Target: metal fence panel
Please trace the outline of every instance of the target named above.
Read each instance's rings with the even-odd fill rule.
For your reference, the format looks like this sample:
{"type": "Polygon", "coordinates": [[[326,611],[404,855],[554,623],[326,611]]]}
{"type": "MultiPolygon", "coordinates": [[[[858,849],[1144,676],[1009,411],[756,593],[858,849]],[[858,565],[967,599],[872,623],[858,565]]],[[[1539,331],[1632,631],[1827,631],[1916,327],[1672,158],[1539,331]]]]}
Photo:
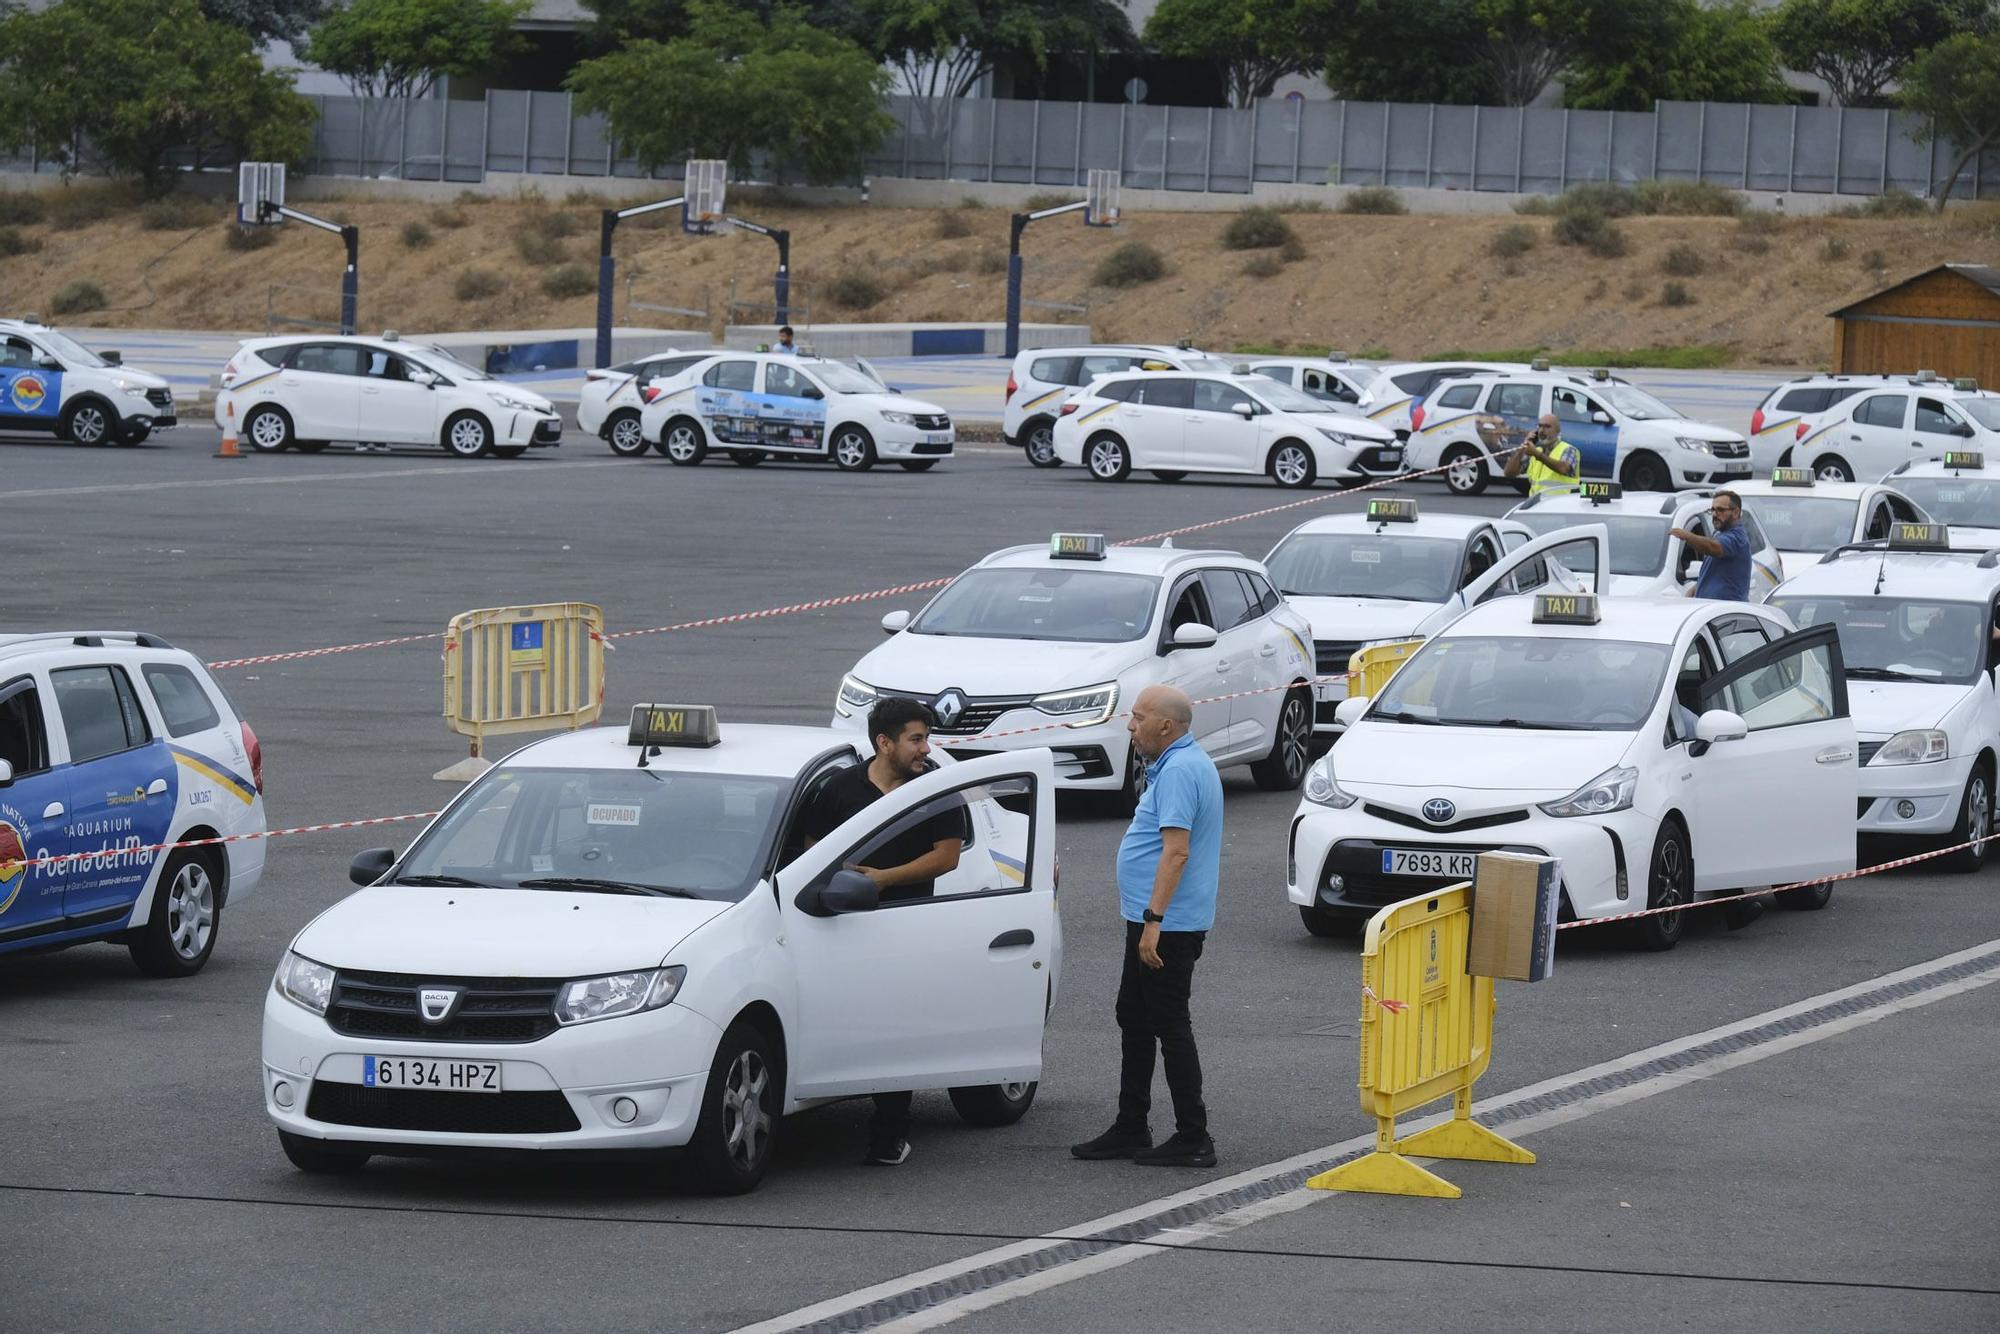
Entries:
{"type": "Polygon", "coordinates": [[[530,117],[524,137],[527,172],[542,174],[566,174],[568,169],[571,110],[569,94],[558,92],[535,92],[530,94],[530,117]]]}
{"type": "Polygon", "coordinates": [[[987,179],[990,168],[989,146],[994,124],[994,104],[988,99],[959,99],[947,108],[945,134],[949,152],[950,177],[958,179],[987,179]]]}
{"type": "Polygon", "coordinates": [[[1659,148],[1653,174],[1659,180],[1697,180],[1701,177],[1703,124],[1705,119],[1705,104],[1661,103],[1656,106],[1655,140],[1659,148]]]}
{"type": "Polygon", "coordinates": [[[1125,114],[1124,104],[1083,104],[1083,159],[1086,172],[1093,168],[1116,168],[1120,166],[1122,130],[1125,114]]]}
{"type": "Polygon", "coordinates": [[[1205,188],[1204,171],[1206,131],[1209,108],[1163,107],[1163,139],[1165,150],[1163,155],[1164,189],[1199,190],[1205,188]]]}
{"type": "Polygon", "coordinates": [[[1430,155],[1426,183],[1432,187],[1465,190],[1476,189],[1475,176],[1480,134],[1486,128],[1478,107],[1439,106],[1434,109],[1434,120],[1429,129],[1430,155]]]}
{"type": "Polygon", "coordinates": [[[1559,193],[1567,187],[1564,157],[1565,112],[1558,109],[1528,108],[1523,111],[1522,137],[1517,140],[1520,190],[1542,193],[1559,193]]]}
{"type": "Polygon", "coordinates": [[[1245,194],[1250,190],[1253,123],[1260,114],[1249,110],[1219,109],[1214,112],[1214,132],[1208,156],[1209,190],[1245,194]]]}
{"type": "Polygon", "coordinates": [[[608,122],[600,115],[575,116],[571,124],[569,148],[569,174],[586,176],[605,176],[611,173],[614,150],[608,138],[608,122]]]}
{"type": "Polygon", "coordinates": [[[1035,165],[1033,155],[1036,130],[1033,103],[1012,101],[995,102],[992,157],[990,180],[1032,184],[1035,165]]]}
{"type": "Polygon", "coordinates": [[[487,97],[488,119],[484,151],[486,172],[522,172],[526,170],[526,149],[530,103],[530,94],[505,90],[492,90],[487,97]]]}
{"type": "Polygon", "coordinates": [[[487,103],[482,99],[478,101],[447,101],[442,136],[445,146],[445,179],[462,182],[477,182],[483,180],[486,169],[484,153],[487,131],[487,103]]]}
{"type": "Polygon", "coordinates": [[[1563,135],[1563,177],[1569,183],[1606,181],[1613,178],[1611,157],[1613,121],[1609,112],[1595,111],[1571,111],[1567,113],[1563,135]]]}

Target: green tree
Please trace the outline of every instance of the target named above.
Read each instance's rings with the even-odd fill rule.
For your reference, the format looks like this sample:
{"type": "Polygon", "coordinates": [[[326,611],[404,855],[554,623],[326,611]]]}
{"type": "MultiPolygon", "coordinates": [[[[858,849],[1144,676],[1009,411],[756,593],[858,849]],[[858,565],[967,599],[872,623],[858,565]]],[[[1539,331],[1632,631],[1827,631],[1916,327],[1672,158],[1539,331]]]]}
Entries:
{"type": "Polygon", "coordinates": [[[982,79],[1002,65],[1045,70],[1049,52],[1084,55],[1132,46],[1133,35],[1121,5],[1111,0],[846,0],[841,26],[899,73],[903,86],[920,99],[963,98],[982,79]]]}
{"type": "Polygon", "coordinates": [[[1463,45],[1469,57],[1484,68],[1503,106],[1525,106],[1535,101],[1552,81],[1580,59],[1614,60],[1647,50],[1647,43],[1657,36],[1658,6],[1629,0],[1470,0],[1472,29],[1463,45]]]}
{"type": "Polygon", "coordinates": [[[1849,106],[1878,104],[1885,99],[1884,90],[1914,56],[1956,34],[1991,30],[1992,0],[1785,0],[1773,11],[1774,39],[1780,55],[1789,67],[1815,75],[1827,83],[1836,101],[1849,106]]]}
{"type": "Polygon", "coordinates": [[[1472,25],[1470,0],[1342,0],[1335,35],[1326,49],[1325,80],[1336,95],[1352,100],[1418,102],[1460,105],[1493,104],[1499,96],[1485,67],[1468,65],[1461,55],[1461,43],[1472,25]]]}
{"type": "Polygon", "coordinates": [[[520,46],[514,26],[530,9],[530,0],[352,0],[313,29],[300,55],[344,80],[357,96],[412,98],[427,95],[440,75],[467,76],[490,69],[520,46]]]}
{"type": "Polygon", "coordinates": [[[168,158],[177,150],[193,148],[198,165],[242,158],[296,162],[311,148],[312,104],[292,91],[290,72],[266,70],[246,33],[203,17],[197,0],[59,0],[40,13],[15,12],[0,22],[0,141],[18,150],[33,141],[44,158],[66,162],[67,145],[81,137],[111,171],[139,178],[150,194],[166,193],[178,177],[168,158]]]}
{"type": "Polygon", "coordinates": [[[797,172],[816,184],[850,180],[895,124],[882,107],[890,76],[868,52],[841,37],[813,26],[800,8],[777,7],[766,24],[753,14],[710,0],[690,4],[690,35],[666,42],[639,40],[578,66],[567,81],[580,109],[605,114],[616,142],[651,169],[693,158],[727,158],[738,171],[748,169],[753,154],[762,153],[779,172],[797,172]]]}
{"type": "Polygon", "coordinates": [[[1900,101],[1904,108],[1926,117],[1924,128],[1916,133],[1919,143],[1943,138],[1955,151],[1946,175],[1933,187],[1933,208],[1941,213],[1969,163],[2000,137],[2000,37],[1963,33],[1949,38],[1913,59],[1903,71],[1900,101]]]}
{"type": "Polygon", "coordinates": [[[1719,0],[1711,5],[1698,0],[1660,0],[1654,12],[1662,29],[1646,49],[1607,60],[1586,53],[1564,76],[1564,105],[1580,109],[1648,110],[1659,100],[1777,103],[1793,100],[1784,82],[1767,15],[1754,8],[1749,0],[1719,0]]]}
{"type": "Polygon", "coordinates": [[[1145,41],[1169,56],[1210,60],[1220,67],[1232,107],[1242,108],[1270,94],[1281,76],[1313,72],[1324,66],[1326,49],[1332,37],[1339,0],[1162,0],[1145,25],[1145,41]]]}
{"type": "Polygon", "coordinates": [[[1658,42],[1662,22],[1657,4],[1617,0],[1342,0],[1327,60],[1327,82],[1343,95],[1361,99],[1525,106],[1541,95],[1549,83],[1582,60],[1606,63],[1638,57],[1658,42]]]}
{"type": "Polygon", "coordinates": [[[211,20],[242,30],[258,45],[275,40],[297,42],[309,27],[328,14],[332,0],[201,0],[201,11],[211,20]]]}

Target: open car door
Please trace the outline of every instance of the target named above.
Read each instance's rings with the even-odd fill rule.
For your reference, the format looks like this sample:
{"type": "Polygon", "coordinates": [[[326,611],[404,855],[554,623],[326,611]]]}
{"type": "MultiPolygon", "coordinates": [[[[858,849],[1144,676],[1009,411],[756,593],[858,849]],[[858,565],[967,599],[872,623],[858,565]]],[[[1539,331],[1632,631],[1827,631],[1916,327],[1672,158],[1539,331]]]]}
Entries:
{"type": "Polygon", "coordinates": [[[1442,604],[1417,626],[1412,638],[1429,638],[1474,606],[1497,597],[1520,595],[1553,589],[1570,592],[1592,592],[1609,568],[1609,533],[1606,525],[1598,523],[1557,530],[1516,548],[1442,604]]]}

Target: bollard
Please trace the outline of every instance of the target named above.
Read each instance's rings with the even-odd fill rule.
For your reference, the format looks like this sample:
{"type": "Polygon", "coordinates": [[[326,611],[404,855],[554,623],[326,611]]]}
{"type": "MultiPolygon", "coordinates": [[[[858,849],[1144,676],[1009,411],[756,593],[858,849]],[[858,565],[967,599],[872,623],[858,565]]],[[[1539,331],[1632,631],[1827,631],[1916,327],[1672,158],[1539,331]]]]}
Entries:
{"type": "Polygon", "coordinates": [[[226,422],[222,438],[218,449],[213,457],[220,459],[240,459],[246,456],[239,450],[233,400],[225,404],[226,422]]]}

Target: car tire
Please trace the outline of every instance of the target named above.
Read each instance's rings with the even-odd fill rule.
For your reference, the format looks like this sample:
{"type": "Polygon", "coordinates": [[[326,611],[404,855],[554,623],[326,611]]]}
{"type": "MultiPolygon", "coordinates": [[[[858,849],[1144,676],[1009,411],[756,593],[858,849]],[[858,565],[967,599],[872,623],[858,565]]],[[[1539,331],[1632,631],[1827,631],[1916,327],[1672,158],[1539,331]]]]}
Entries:
{"type": "Polygon", "coordinates": [[[1182,481],[1187,477],[1188,473],[1182,470],[1151,470],[1152,476],[1161,481],[1169,483],[1177,483],[1182,481]]]}
{"type": "Polygon", "coordinates": [[[1299,905],[1299,912],[1302,923],[1307,932],[1314,937],[1323,939],[1352,938],[1358,934],[1358,928],[1367,920],[1365,916],[1354,912],[1340,912],[1326,909],[1313,905],[1299,905]]]}
{"type": "MultiPolygon", "coordinates": [[[[1982,759],[1975,762],[1962,799],[1959,818],[1948,840],[1948,846],[1986,838],[1994,832],[1994,777],[1990,760],[1982,759]]],[[[1974,873],[1986,867],[1992,843],[1980,843],[1975,846],[1964,848],[1941,859],[1945,869],[1960,873],[1974,873]]]]}
{"type": "Polygon", "coordinates": [[[1057,454],[1053,436],[1054,422],[1046,417],[1036,417],[1024,424],[1019,433],[1025,458],[1031,465],[1041,468],[1054,468],[1062,466],[1062,460],[1057,454]]]}
{"type": "Polygon", "coordinates": [[[1116,791],[1107,793],[1107,804],[1111,813],[1128,817],[1134,813],[1146,787],[1146,772],[1148,764],[1135,748],[1128,743],[1124,780],[1116,791]]]}
{"type": "Polygon", "coordinates": [[[296,1169],[312,1175],[339,1175],[352,1173],[364,1168],[371,1156],[368,1152],[355,1149],[331,1147],[324,1141],[279,1130],[278,1135],[283,1153],[296,1169]]]}
{"type": "Polygon", "coordinates": [[[528,452],[529,446],[495,446],[492,451],[494,456],[501,459],[518,459],[528,452]]]}
{"type": "Polygon", "coordinates": [[[638,412],[627,409],[613,414],[605,425],[605,440],[611,452],[617,457],[626,458],[642,457],[650,447],[644,435],[642,420],[638,412]]]}
{"type": "Polygon", "coordinates": [[[1672,475],[1665,463],[1652,453],[1641,451],[1630,456],[1620,471],[1620,482],[1627,491],[1663,492],[1672,490],[1672,475]]]}
{"type": "Polygon", "coordinates": [[[134,963],[142,973],[152,977],[175,978],[191,976],[199,972],[211,956],[219,931],[223,892],[216,860],[208,850],[177,849],[162,868],[149,920],[130,935],[127,945],[134,963]]]}
{"type": "Polygon", "coordinates": [[[740,467],[753,467],[761,465],[766,460],[767,456],[764,451],[756,450],[730,450],[729,455],[731,462],[740,467]]]}
{"type": "Polygon", "coordinates": [[[698,1188],[709,1194],[743,1194],[755,1189],[766,1173],[775,1145],[783,1096],[775,1043],[760,1026],[741,1018],[731,1025],[720,1041],[703,1093],[698,1123],[683,1158],[698,1188]]]}
{"type": "Polygon", "coordinates": [[[108,443],[115,437],[116,429],[111,413],[104,403],[94,398],[81,398],[63,411],[60,423],[60,430],[63,437],[78,445],[96,446],[108,443]]]}
{"type": "Polygon", "coordinates": [[[939,460],[931,457],[931,459],[901,460],[898,464],[903,470],[914,473],[926,472],[933,468],[939,460]]]}
{"type": "Polygon", "coordinates": [[[1826,455],[1817,460],[1813,465],[1814,480],[1828,482],[1851,482],[1855,480],[1853,469],[1844,459],[1837,455],[1826,455]]]}
{"type": "Polygon", "coordinates": [[[698,421],[689,417],[678,417],[669,421],[663,429],[658,450],[677,466],[698,466],[707,456],[708,446],[704,430],[698,421]]]}
{"type": "Polygon", "coordinates": [[[1271,753],[1249,766],[1253,780],[1259,788],[1269,791],[1297,790],[1312,762],[1311,750],[1314,722],[1312,698],[1308,692],[1294,689],[1286,694],[1280,707],[1271,753]]]}
{"type": "Polygon", "coordinates": [[[1112,435],[1099,435],[1085,444],[1084,463],[1093,480],[1108,482],[1122,481],[1129,477],[1132,467],[1130,451],[1122,441],[1112,435]]]}
{"type": "Polygon", "coordinates": [[[490,424],[482,417],[474,413],[466,412],[455,415],[445,423],[441,438],[444,448],[454,457],[468,460],[486,456],[493,451],[493,434],[490,424]]]}
{"type": "Polygon", "coordinates": [[[1478,450],[1465,446],[1458,446],[1446,452],[1441,461],[1444,479],[1448,490],[1455,496],[1476,496],[1482,494],[1490,482],[1491,474],[1484,455],[1478,450]]]}
{"type": "Polygon", "coordinates": [[[255,451],[262,453],[276,453],[292,447],[296,442],[292,421],[282,409],[265,403],[253,408],[245,415],[242,425],[242,441],[255,451]]]}
{"type": "Polygon", "coordinates": [[[836,467],[842,471],[863,472],[872,469],[877,461],[877,454],[873,440],[866,430],[857,425],[848,424],[841,427],[835,432],[828,451],[836,467]]]}
{"type": "Polygon", "coordinates": [[[948,1090],[948,1096],[961,1119],[968,1125],[985,1128],[1001,1127],[1015,1124],[1024,1116],[1032,1105],[1038,1089],[1038,1080],[995,1085],[953,1087],[948,1090]]]}
{"type": "Polygon", "coordinates": [[[1311,487],[1316,479],[1316,465],[1310,446],[1296,440],[1282,440],[1273,447],[1267,460],[1266,472],[1279,486],[1289,489],[1302,489],[1311,487]]]}
{"type": "MultiPolygon", "coordinates": [[[[1647,909],[1693,902],[1693,865],[1686,832],[1679,823],[1671,819],[1662,823],[1652,851],[1647,877],[1647,909]]],[[[1628,936],[1633,947],[1644,951],[1659,952],[1673,949],[1683,934],[1686,912],[1678,911],[1640,918],[1627,924],[1628,936]]]]}

